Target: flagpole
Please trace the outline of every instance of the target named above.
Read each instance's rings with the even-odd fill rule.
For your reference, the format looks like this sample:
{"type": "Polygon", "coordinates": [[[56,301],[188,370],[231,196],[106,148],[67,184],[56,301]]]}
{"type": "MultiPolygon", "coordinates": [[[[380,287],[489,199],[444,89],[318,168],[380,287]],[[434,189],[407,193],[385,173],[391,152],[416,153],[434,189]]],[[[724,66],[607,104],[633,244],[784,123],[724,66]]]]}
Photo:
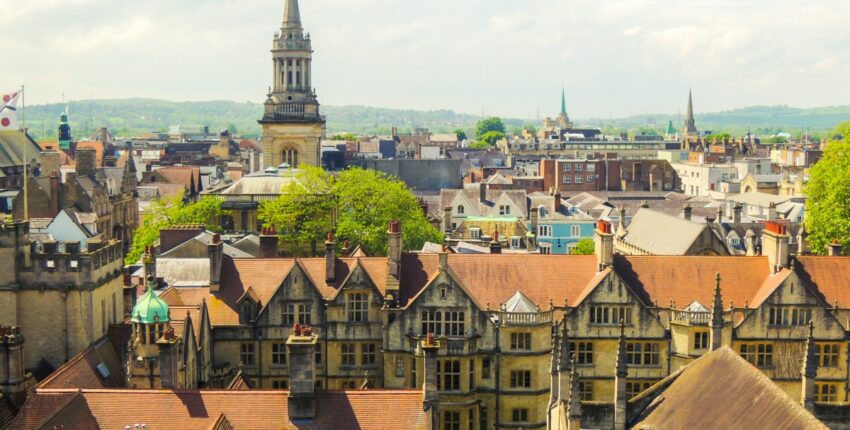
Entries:
{"type": "Polygon", "coordinates": [[[22,118],[23,130],[24,138],[23,142],[24,148],[23,147],[24,169],[24,182],[23,186],[24,200],[24,221],[28,221],[28,169],[28,157],[27,150],[29,137],[28,137],[26,124],[25,95],[25,86],[21,85],[22,118]]]}

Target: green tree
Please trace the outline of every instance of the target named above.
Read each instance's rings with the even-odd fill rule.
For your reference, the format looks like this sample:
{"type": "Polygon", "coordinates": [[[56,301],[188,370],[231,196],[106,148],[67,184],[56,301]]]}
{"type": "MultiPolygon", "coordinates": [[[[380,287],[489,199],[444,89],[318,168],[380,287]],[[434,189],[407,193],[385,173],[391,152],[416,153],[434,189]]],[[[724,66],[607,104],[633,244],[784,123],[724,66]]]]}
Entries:
{"type": "Polygon", "coordinates": [[[284,243],[292,253],[317,252],[316,245],[331,230],[335,230],[338,240],[348,239],[351,243],[359,244],[371,255],[386,254],[387,242],[386,228],[391,220],[400,220],[402,224],[404,250],[420,249],[426,241],[437,242],[441,240],[441,233],[430,224],[418,201],[405,184],[396,178],[376,171],[357,168],[345,170],[335,178],[318,168],[308,167],[299,172],[298,181],[289,185],[278,199],[264,203],[260,207],[259,217],[264,224],[276,228],[284,243]]]}
{"type": "Polygon", "coordinates": [[[822,159],[810,169],[810,179],[805,188],[805,193],[808,198],[805,219],[805,226],[812,250],[818,253],[824,253],[828,245],[835,240],[842,244],[846,255],[850,246],[850,173],[850,132],[850,121],[838,125],[833,132],[833,136],[843,136],[842,140],[832,140],[826,146],[822,159]]]}
{"type": "Polygon", "coordinates": [[[336,134],[332,136],[331,140],[342,141],[357,141],[358,137],[355,135],[351,133],[345,133],[343,134],[336,134]]]}
{"type": "Polygon", "coordinates": [[[182,194],[174,197],[156,201],[150,206],[149,213],[145,215],[140,226],[135,232],[132,246],[125,259],[126,264],[136,263],[147,247],[155,245],[159,238],[161,229],[177,225],[188,224],[202,224],[209,230],[218,232],[222,230],[217,222],[223,216],[231,214],[221,208],[221,200],[215,196],[206,196],[196,202],[189,204],[184,203],[182,194]]]}
{"type": "Polygon", "coordinates": [[[571,255],[593,255],[595,252],[595,245],[592,239],[585,238],[580,240],[577,244],[576,247],[571,250],[571,255]]]}
{"type": "Polygon", "coordinates": [[[467,136],[464,130],[459,128],[454,131],[455,135],[456,134],[458,141],[462,141],[467,140],[467,136]]]}
{"type": "Polygon", "coordinates": [[[525,125],[524,128],[524,130],[528,133],[532,135],[536,135],[538,132],[538,131],[535,126],[529,125],[525,125]]]}
{"type": "Polygon", "coordinates": [[[506,132],[505,127],[501,119],[497,117],[491,117],[478,121],[476,126],[475,133],[477,139],[481,141],[481,137],[490,132],[500,132],[503,136],[506,132]]]}
{"type": "Polygon", "coordinates": [[[305,166],[299,169],[296,180],[284,186],[278,199],[261,202],[257,218],[265,225],[274,227],[288,252],[294,255],[305,255],[308,249],[312,256],[316,254],[319,241],[324,239],[328,231],[333,230],[333,218],[336,205],[332,193],[333,177],[317,167],[305,166]]]}
{"type": "Polygon", "coordinates": [[[476,149],[488,149],[489,147],[488,143],[485,141],[476,141],[469,144],[469,148],[476,149]]]}
{"type": "Polygon", "coordinates": [[[495,146],[496,142],[500,140],[505,138],[505,134],[501,132],[495,131],[490,131],[486,133],[478,136],[478,142],[484,143],[490,147],[495,146]]]}

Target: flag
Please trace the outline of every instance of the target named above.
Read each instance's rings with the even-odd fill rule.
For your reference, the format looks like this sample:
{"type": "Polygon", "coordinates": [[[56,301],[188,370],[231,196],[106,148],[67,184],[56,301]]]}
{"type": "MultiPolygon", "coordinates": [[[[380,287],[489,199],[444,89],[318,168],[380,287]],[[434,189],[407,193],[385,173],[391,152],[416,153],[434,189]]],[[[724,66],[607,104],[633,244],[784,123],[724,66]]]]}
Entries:
{"type": "Polygon", "coordinates": [[[0,99],[0,131],[18,131],[17,112],[16,107],[20,92],[16,92],[3,95],[0,99]]]}

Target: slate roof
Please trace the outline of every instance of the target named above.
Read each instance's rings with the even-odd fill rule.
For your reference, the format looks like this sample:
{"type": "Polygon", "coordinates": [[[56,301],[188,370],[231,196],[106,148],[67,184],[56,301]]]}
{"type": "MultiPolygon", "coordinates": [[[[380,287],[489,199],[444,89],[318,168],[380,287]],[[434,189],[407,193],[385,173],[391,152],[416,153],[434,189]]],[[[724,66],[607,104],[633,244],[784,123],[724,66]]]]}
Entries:
{"type": "MultiPolygon", "coordinates": [[[[456,196],[462,193],[471,205],[476,205],[477,216],[499,216],[499,209],[496,205],[502,195],[506,195],[510,200],[523,213],[519,214],[511,214],[511,216],[518,216],[524,219],[527,218],[526,190],[492,190],[488,188],[485,197],[486,201],[480,202],[480,191],[478,184],[472,184],[476,186],[463,189],[441,189],[440,208],[451,206],[456,196]]],[[[468,211],[467,215],[474,215],[474,213],[468,211]]]]}
{"type": "Polygon", "coordinates": [[[627,234],[622,240],[643,250],[654,255],[684,255],[702,233],[709,227],[705,224],[697,223],[648,209],[639,209],[626,228],[627,234]]]}

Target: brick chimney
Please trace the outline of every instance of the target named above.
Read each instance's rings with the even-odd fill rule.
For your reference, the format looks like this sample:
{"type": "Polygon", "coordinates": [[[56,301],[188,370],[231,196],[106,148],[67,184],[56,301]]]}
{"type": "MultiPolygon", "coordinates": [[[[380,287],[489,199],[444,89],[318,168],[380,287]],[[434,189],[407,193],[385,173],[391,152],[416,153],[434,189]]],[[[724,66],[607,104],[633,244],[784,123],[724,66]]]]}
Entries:
{"type": "Polygon", "coordinates": [[[296,323],[286,343],[289,362],[290,388],[288,402],[288,416],[293,419],[312,420],[316,413],[315,358],[316,346],[318,342],[318,336],[314,334],[311,327],[301,327],[296,323]]]}
{"type": "Polygon", "coordinates": [[[391,304],[398,299],[399,295],[401,272],[402,242],[402,231],[401,222],[397,220],[392,220],[389,224],[387,233],[388,237],[388,248],[387,259],[388,269],[386,287],[387,295],[393,297],[389,300],[391,304]]]}
{"type": "Polygon", "coordinates": [[[843,247],[841,243],[837,240],[833,240],[828,246],[828,255],[831,256],[841,256],[843,253],[843,247]]]}
{"type": "Polygon", "coordinates": [[[433,333],[428,333],[425,340],[422,341],[421,348],[424,354],[424,358],[423,409],[430,412],[430,419],[432,428],[439,428],[440,417],[439,410],[439,400],[437,388],[438,384],[438,364],[437,357],[440,347],[440,343],[434,339],[433,333]]]}
{"type": "Polygon", "coordinates": [[[5,397],[11,400],[15,406],[21,406],[24,402],[26,398],[25,375],[25,371],[23,363],[23,345],[25,340],[21,332],[20,327],[6,327],[0,327],[0,389],[5,397]]]}
{"type": "Polygon", "coordinates": [[[59,152],[55,150],[47,150],[42,152],[41,171],[41,176],[50,176],[54,172],[59,173],[61,165],[60,156],[59,152]]]}
{"type": "Polygon", "coordinates": [[[278,238],[277,233],[274,227],[262,228],[259,239],[260,251],[260,258],[274,258],[278,257],[278,238]]]}
{"type": "Polygon", "coordinates": [[[160,381],[161,387],[165,389],[173,389],[182,388],[179,383],[179,356],[180,349],[178,345],[178,339],[172,327],[169,324],[165,329],[162,337],[156,341],[159,355],[160,381]]]}
{"type": "Polygon", "coordinates": [[[786,226],[774,221],[767,221],[762,234],[762,255],[767,256],[772,273],[776,273],[783,268],[788,266],[790,247],[790,237],[787,233],[786,226]]]}
{"type": "Polygon", "coordinates": [[[325,260],[326,284],[333,284],[335,281],[336,253],[336,244],[333,232],[329,230],[325,244],[325,260]]]}
{"type": "Polygon", "coordinates": [[[76,168],[76,172],[79,177],[88,176],[93,176],[96,168],[96,150],[92,148],[78,148],[75,156],[76,168]]]}
{"type": "Polygon", "coordinates": [[[208,254],[210,262],[210,292],[218,293],[220,287],[220,279],[224,253],[223,252],[223,244],[219,234],[214,234],[211,242],[208,246],[208,254]]]}
{"type": "Polygon", "coordinates": [[[450,206],[446,206],[443,210],[443,229],[444,233],[450,233],[451,231],[452,212],[453,208],[450,206]]]}
{"type": "Polygon", "coordinates": [[[531,250],[531,249],[536,248],[537,244],[537,239],[539,219],[539,211],[537,207],[532,207],[530,210],[530,227],[533,237],[527,247],[531,250]]]}
{"type": "Polygon", "coordinates": [[[59,213],[60,203],[60,180],[58,170],[50,173],[49,181],[50,187],[50,206],[51,216],[55,217],[59,213]]]}
{"type": "Polygon", "coordinates": [[[558,189],[556,188],[553,195],[553,209],[555,213],[560,213],[562,204],[561,199],[561,195],[558,189]]]}
{"type": "Polygon", "coordinates": [[[612,265],[613,261],[614,247],[614,235],[612,231],[612,227],[610,222],[603,220],[599,220],[596,224],[596,228],[594,234],[595,253],[597,258],[598,270],[601,271],[612,265]]]}
{"type": "Polygon", "coordinates": [[[501,244],[499,241],[499,233],[497,229],[495,232],[494,230],[493,236],[489,244],[490,253],[493,254],[501,254],[502,248],[501,249],[501,244]]]}

